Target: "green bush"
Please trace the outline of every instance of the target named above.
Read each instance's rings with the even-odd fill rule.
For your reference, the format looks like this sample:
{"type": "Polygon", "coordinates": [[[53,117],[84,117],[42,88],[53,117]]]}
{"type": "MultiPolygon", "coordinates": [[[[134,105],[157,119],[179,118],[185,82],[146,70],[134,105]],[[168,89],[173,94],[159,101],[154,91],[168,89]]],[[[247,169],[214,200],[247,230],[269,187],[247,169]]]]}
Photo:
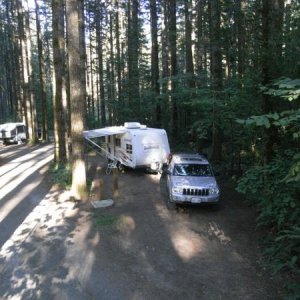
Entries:
{"type": "Polygon", "coordinates": [[[267,261],[270,262],[273,272],[276,273],[281,270],[287,270],[291,272],[293,279],[288,283],[289,295],[289,299],[300,299],[300,283],[295,279],[300,277],[300,188],[298,180],[291,180],[291,171],[294,165],[293,157],[295,157],[293,151],[286,151],[284,154],[278,155],[268,164],[264,166],[257,166],[250,168],[238,182],[237,191],[244,194],[247,200],[254,205],[258,212],[257,224],[268,229],[268,234],[265,251],[267,261]]]}

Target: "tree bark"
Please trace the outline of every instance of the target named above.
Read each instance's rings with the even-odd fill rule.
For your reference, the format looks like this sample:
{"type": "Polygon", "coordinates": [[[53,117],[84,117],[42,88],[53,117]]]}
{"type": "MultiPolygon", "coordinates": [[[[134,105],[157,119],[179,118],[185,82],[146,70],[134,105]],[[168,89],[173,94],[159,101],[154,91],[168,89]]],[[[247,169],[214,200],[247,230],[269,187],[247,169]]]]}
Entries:
{"type": "Polygon", "coordinates": [[[40,96],[41,98],[41,109],[42,115],[41,113],[42,119],[42,140],[47,141],[48,141],[49,137],[48,132],[48,116],[47,101],[45,85],[45,63],[44,59],[43,48],[41,32],[40,17],[39,18],[40,13],[38,1],[36,0],[35,1],[36,10],[35,8],[36,21],[37,39],[38,53],[39,75],[40,90],[41,92],[40,96]]]}
{"type": "Polygon", "coordinates": [[[66,151],[66,139],[65,135],[66,129],[65,119],[63,105],[64,90],[65,70],[65,48],[64,25],[64,0],[52,0],[52,12],[53,20],[52,24],[53,36],[53,53],[54,75],[54,81],[53,104],[54,133],[55,153],[55,162],[63,165],[66,161],[67,156],[66,151]]]}
{"type": "Polygon", "coordinates": [[[170,58],[170,65],[171,87],[171,120],[172,138],[176,138],[178,134],[178,111],[177,98],[175,95],[175,91],[177,86],[175,77],[177,74],[177,39],[176,16],[176,0],[169,0],[169,31],[168,31],[170,58]]]}
{"type": "Polygon", "coordinates": [[[103,61],[103,41],[102,43],[103,37],[102,30],[103,14],[102,5],[99,0],[98,2],[97,0],[96,13],[95,12],[96,31],[97,52],[98,60],[98,67],[99,85],[99,89],[100,95],[98,96],[99,98],[100,106],[101,126],[106,126],[106,110],[105,95],[104,82],[103,61]]]}
{"type": "Polygon", "coordinates": [[[21,0],[16,0],[16,4],[18,19],[18,26],[19,48],[19,60],[20,72],[21,94],[21,99],[22,113],[21,111],[22,121],[27,125],[26,129],[26,133],[28,139],[29,137],[29,132],[28,125],[29,123],[27,110],[27,106],[29,94],[28,87],[28,76],[29,78],[26,62],[26,38],[24,28],[24,13],[21,0]]]}
{"type": "Polygon", "coordinates": [[[72,151],[72,193],[74,198],[80,200],[87,200],[87,194],[86,175],[84,153],[84,143],[83,132],[85,124],[85,105],[83,100],[85,95],[85,87],[82,83],[82,77],[81,72],[85,72],[84,67],[84,62],[82,59],[80,45],[81,38],[80,33],[79,16],[80,10],[78,1],[74,0],[66,0],[67,29],[68,43],[67,49],[68,51],[70,88],[71,112],[71,129],[72,151]]]}
{"type": "Polygon", "coordinates": [[[189,87],[193,89],[194,87],[195,89],[194,68],[193,58],[192,49],[192,31],[191,16],[190,12],[191,8],[190,0],[186,0],[184,5],[185,21],[185,55],[186,73],[189,77],[187,81],[189,87]]]}
{"type": "Polygon", "coordinates": [[[140,112],[139,77],[139,63],[138,65],[139,57],[139,23],[138,16],[139,4],[138,0],[129,0],[128,3],[128,102],[130,110],[129,118],[133,120],[139,116],[140,112]]]}
{"type": "Polygon", "coordinates": [[[110,28],[109,33],[109,47],[110,57],[109,62],[110,68],[109,66],[110,72],[109,71],[110,75],[108,78],[110,78],[109,82],[110,88],[110,105],[109,109],[110,113],[110,124],[112,125],[116,124],[116,111],[115,106],[116,108],[116,104],[115,77],[115,62],[114,47],[114,43],[113,22],[113,14],[111,13],[108,15],[110,28]]]}
{"type": "MultiPolygon", "coordinates": [[[[158,39],[158,35],[157,30],[158,32],[157,19],[157,5],[156,0],[150,0],[150,6],[151,28],[151,88],[157,99],[160,92],[159,79],[159,54],[158,39]]],[[[156,107],[156,122],[159,127],[161,124],[161,106],[159,100],[157,100],[156,107]]]]}
{"type": "Polygon", "coordinates": [[[211,86],[213,97],[213,117],[212,140],[212,160],[218,161],[222,161],[222,132],[220,124],[220,114],[218,106],[218,102],[221,101],[220,92],[222,89],[222,58],[220,40],[221,42],[220,27],[220,0],[209,0],[210,20],[210,43],[211,51],[211,86]]]}
{"type": "Polygon", "coordinates": [[[116,122],[122,121],[123,120],[121,116],[120,109],[123,100],[122,93],[122,86],[121,82],[122,78],[122,73],[121,68],[122,70],[121,53],[120,42],[120,38],[119,11],[119,1],[115,0],[115,11],[116,9],[115,16],[115,27],[116,47],[116,61],[117,81],[117,98],[118,102],[117,105],[116,118],[116,122]]]}
{"type": "Polygon", "coordinates": [[[26,102],[27,110],[28,118],[27,116],[28,122],[28,127],[29,139],[31,143],[35,144],[37,141],[37,119],[36,104],[34,91],[33,80],[34,82],[33,68],[31,44],[31,32],[29,16],[28,0],[24,3],[26,4],[26,11],[24,12],[25,22],[25,60],[27,72],[28,79],[26,79],[28,87],[27,89],[28,93],[28,97],[26,102]]]}
{"type": "Polygon", "coordinates": [[[245,31],[243,22],[244,18],[243,7],[244,4],[244,0],[235,0],[236,10],[235,15],[235,19],[237,34],[237,52],[238,52],[237,56],[237,60],[238,68],[237,66],[238,76],[239,80],[242,81],[244,77],[245,67],[245,31]]]}

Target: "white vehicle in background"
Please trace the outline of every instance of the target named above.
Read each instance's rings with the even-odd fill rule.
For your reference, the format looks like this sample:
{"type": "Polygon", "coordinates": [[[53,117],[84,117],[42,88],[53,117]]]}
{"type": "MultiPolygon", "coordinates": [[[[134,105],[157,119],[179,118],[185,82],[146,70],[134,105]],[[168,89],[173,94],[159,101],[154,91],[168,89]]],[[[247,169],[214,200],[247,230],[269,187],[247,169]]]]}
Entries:
{"type": "Polygon", "coordinates": [[[166,131],[164,129],[150,128],[137,122],[127,122],[122,126],[114,126],[86,131],[84,131],[84,137],[103,152],[111,163],[120,167],[125,166],[135,169],[138,168],[147,168],[154,171],[161,171],[164,164],[168,162],[170,151],[168,139],[166,131]],[[101,137],[104,137],[104,144],[98,145],[94,140],[101,137]]]}
{"type": "Polygon", "coordinates": [[[12,143],[16,143],[20,144],[26,141],[26,128],[24,124],[22,123],[6,123],[0,125],[0,139],[3,143],[4,144],[12,143]]]}

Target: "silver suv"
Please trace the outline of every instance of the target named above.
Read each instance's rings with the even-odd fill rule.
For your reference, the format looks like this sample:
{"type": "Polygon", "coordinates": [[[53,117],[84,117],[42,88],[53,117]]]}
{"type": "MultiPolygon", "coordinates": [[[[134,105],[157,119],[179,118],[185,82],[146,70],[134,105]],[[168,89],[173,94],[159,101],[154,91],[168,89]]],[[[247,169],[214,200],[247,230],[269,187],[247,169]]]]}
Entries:
{"type": "Polygon", "coordinates": [[[173,209],[176,205],[176,203],[211,203],[215,204],[218,203],[220,195],[220,191],[211,167],[208,161],[204,156],[197,154],[174,154],[166,171],[167,177],[167,186],[169,195],[168,200],[168,207],[173,209]]]}

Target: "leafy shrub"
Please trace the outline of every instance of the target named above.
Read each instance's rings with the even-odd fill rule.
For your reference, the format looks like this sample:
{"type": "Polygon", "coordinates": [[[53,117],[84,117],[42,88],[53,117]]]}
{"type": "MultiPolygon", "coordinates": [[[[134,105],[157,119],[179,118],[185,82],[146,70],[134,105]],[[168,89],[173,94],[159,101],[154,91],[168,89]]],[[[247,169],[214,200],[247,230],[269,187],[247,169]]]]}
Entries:
{"type": "Polygon", "coordinates": [[[291,299],[300,299],[300,284],[296,279],[300,274],[300,188],[298,178],[293,167],[295,164],[293,158],[298,157],[291,151],[287,151],[282,155],[278,155],[268,164],[264,166],[255,166],[249,169],[245,174],[238,182],[237,191],[244,194],[247,200],[257,208],[259,214],[257,220],[258,226],[262,226],[269,229],[269,234],[267,239],[265,252],[267,260],[271,263],[272,271],[276,273],[281,270],[287,270],[291,272],[292,276],[295,276],[295,280],[288,284],[289,291],[291,299]]]}

